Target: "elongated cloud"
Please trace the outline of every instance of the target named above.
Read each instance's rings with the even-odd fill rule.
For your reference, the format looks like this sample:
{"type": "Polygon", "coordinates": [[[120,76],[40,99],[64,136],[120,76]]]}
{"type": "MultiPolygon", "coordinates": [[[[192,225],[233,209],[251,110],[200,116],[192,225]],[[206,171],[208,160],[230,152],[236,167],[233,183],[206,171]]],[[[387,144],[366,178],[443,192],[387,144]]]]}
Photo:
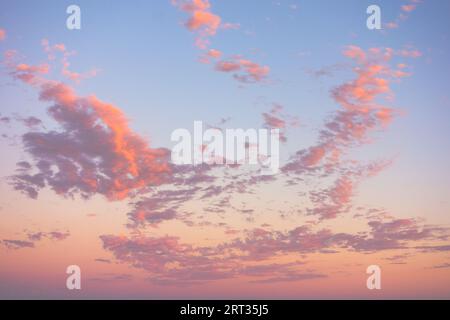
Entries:
{"type": "Polygon", "coordinates": [[[0,30],[0,41],[2,41],[6,39],[6,30],[2,29],[1,27],[0,30]]]}

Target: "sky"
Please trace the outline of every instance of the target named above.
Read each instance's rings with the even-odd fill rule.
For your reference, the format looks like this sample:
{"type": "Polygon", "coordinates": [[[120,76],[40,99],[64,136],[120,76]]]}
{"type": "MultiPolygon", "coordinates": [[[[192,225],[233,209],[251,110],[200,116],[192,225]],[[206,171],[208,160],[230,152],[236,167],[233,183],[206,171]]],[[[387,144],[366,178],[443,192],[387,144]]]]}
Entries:
{"type": "Polygon", "coordinates": [[[0,171],[0,299],[308,299],[333,299],[450,299],[450,126],[449,1],[413,0],[319,0],[263,0],[53,1],[0,1],[0,147],[2,151],[0,171]],[[171,133],[181,128],[193,131],[195,120],[222,133],[227,129],[278,129],[280,133],[280,170],[274,175],[262,175],[259,167],[213,163],[181,165],[171,161],[171,133]],[[81,290],[68,290],[66,268],[76,264],[81,270],[81,290]],[[368,290],[366,269],[373,264],[381,269],[381,290],[368,290]],[[381,8],[381,30],[367,28],[367,6],[374,4],[381,8]],[[68,29],[66,8],[74,3],[81,9],[81,29],[68,29]]]}

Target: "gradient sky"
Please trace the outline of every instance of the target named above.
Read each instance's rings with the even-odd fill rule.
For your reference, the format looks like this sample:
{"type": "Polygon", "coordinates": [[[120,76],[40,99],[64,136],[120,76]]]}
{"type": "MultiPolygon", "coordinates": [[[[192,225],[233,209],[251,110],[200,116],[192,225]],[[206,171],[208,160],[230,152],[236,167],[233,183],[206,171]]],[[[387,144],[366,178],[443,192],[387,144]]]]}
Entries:
{"type": "Polygon", "coordinates": [[[450,152],[449,23],[450,1],[413,0],[379,1],[224,0],[76,1],[81,10],[82,30],[66,29],[66,9],[72,1],[0,1],[0,102],[0,147],[2,151],[0,174],[0,298],[152,298],[450,298],[450,152]],[[180,127],[192,131],[194,120],[218,128],[279,128],[286,141],[281,144],[281,172],[265,178],[255,168],[217,165],[179,166],[170,163],[171,133],[180,127]],[[82,273],[82,290],[66,290],[66,266],[79,265],[82,273]],[[366,289],[366,267],[379,264],[382,272],[382,290],[366,289]],[[383,30],[368,30],[366,8],[373,3],[381,7],[383,30]]]}

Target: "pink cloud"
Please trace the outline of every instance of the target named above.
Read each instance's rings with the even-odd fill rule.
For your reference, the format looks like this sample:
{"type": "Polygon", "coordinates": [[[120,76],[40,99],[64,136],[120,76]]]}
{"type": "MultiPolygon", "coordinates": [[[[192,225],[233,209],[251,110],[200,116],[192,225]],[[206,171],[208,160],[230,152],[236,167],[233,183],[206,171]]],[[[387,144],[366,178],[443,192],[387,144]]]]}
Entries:
{"type": "Polygon", "coordinates": [[[373,48],[365,51],[356,46],[348,46],[342,53],[356,63],[354,70],[356,78],[335,88],[331,92],[332,98],[342,107],[326,124],[320,135],[320,143],[304,151],[299,152],[296,157],[298,161],[288,164],[284,169],[288,171],[307,167],[316,166],[325,158],[332,162],[336,162],[344,149],[356,145],[364,144],[369,142],[368,134],[378,128],[384,128],[392,121],[393,117],[397,114],[395,110],[388,106],[381,105],[377,100],[383,97],[389,98],[391,94],[390,86],[392,79],[398,79],[411,75],[401,70],[390,68],[389,63],[395,56],[415,58],[421,56],[419,51],[406,49],[400,50],[373,48]]]}
{"type": "Polygon", "coordinates": [[[149,149],[148,143],[129,129],[128,122],[121,110],[113,105],[103,102],[94,96],[84,97],[77,96],[71,88],[64,84],[52,81],[40,83],[40,97],[42,101],[55,103],[48,109],[49,113],[61,127],[60,131],[26,133],[23,137],[23,141],[35,164],[32,169],[21,172],[13,177],[13,183],[16,189],[20,190],[35,198],[38,190],[46,185],[52,187],[58,194],[69,195],[79,191],[86,198],[96,193],[105,195],[108,199],[123,199],[136,189],[144,187],[150,184],[160,184],[167,181],[170,170],[168,163],[168,151],[161,149],[149,149]]]}
{"type": "MultiPolygon", "coordinates": [[[[49,69],[47,64],[33,66],[23,63],[16,63],[17,53],[10,51],[5,54],[6,62],[12,77],[30,85],[38,90],[40,100],[52,104],[48,109],[49,114],[59,126],[59,130],[44,132],[28,132],[22,136],[23,143],[32,159],[34,164],[28,168],[21,167],[18,174],[10,178],[15,188],[34,198],[38,196],[38,190],[49,185],[56,193],[67,196],[80,192],[85,198],[97,193],[105,195],[109,199],[123,199],[136,190],[152,184],[166,183],[170,178],[171,169],[168,160],[169,151],[165,149],[153,149],[149,147],[147,140],[133,132],[129,127],[127,117],[118,107],[102,101],[93,95],[85,97],[78,96],[72,88],[66,84],[44,78],[49,69]]],[[[58,44],[55,48],[67,52],[65,46],[58,44]]],[[[43,43],[44,48],[52,48],[44,38],[43,43]]]]}
{"type": "Polygon", "coordinates": [[[207,54],[210,57],[216,59],[220,58],[222,54],[222,52],[218,50],[214,49],[210,49],[207,54]]]}
{"type": "Polygon", "coordinates": [[[203,28],[205,33],[208,35],[215,35],[216,32],[220,24],[220,17],[209,12],[205,11],[194,11],[190,19],[186,23],[187,28],[192,31],[199,30],[197,29],[203,28]]]}
{"type": "Polygon", "coordinates": [[[0,41],[2,41],[6,39],[6,30],[0,28],[0,41]]]}
{"type": "MultiPolygon", "coordinates": [[[[200,49],[204,50],[208,49],[210,37],[216,35],[219,28],[226,29],[237,29],[241,26],[237,23],[223,23],[220,16],[211,12],[211,6],[209,0],[172,0],[172,4],[181,10],[189,14],[189,18],[185,24],[186,28],[191,31],[196,32],[197,36],[195,43],[200,49]]],[[[215,70],[223,72],[234,72],[233,77],[238,81],[244,83],[253,83],[262,81],[267,77],[270,71],[270,67],[260,65],[252,61],[238,57],[228,60],[220,61],[216,63],[215,70]]],[[[217,59],[221,57],[222,53],[216,50],[212,49],[200,58],[200,62],[209,64],[211,59],[217,59]]]]}
{"type": "MultiPolygon", "coordinates": [[[[23,143],[32,161],[18,163],[17,173],[9,179],[15,188],[33,198],[38,196],[39,190],[47,186],[51,188],[58,194],[64,196],[73,196],[79,193],[84,199],[99,193],[111,200],[121,200],[133,195],[140,190],[156,185],[182,182],[191,185],[211,182],[212,178],[206,174],[210,167],[174,167],[169,162],[169,149],[151,149],[146,140],[130,130],[126,117],[118,107],[104,102],[94,96],[79,97],[70,86],[59,82],[45,79],[33,73],[38,69],[27,66],[18,68],[30,73],[30,81],[25,81],[20,74],[12,73],[14,77],[31,85],[39,91],[40,100],[52,104],[48,109],[48,114],[60,125],[58,129],[47,132],[28,132],[22,136],[23,143]]],[[[176,218],[182,218],[182,214],[177,212],[177,202],[190,199],[199,189],[195,188],[179,200],[164,192],[160,193],[161,201],[157,202],[155,196],[150,200],[142,200],[136,204],[136,208],[129,216],[133,226],[148,224],[155,226],[163,221],[176,218]]],[[[173,194],[182,195],[181,190],[173,194]]]]}
{"type": "Polygon", "coordinates": [[[221,27],[226,30],[236,30],[240,28],[240,24],[238,23],[223,23],[221,27]]]}
{"type": "Polygon", "coordinates": [[[52,240],[61,241],[67,239],[70,235],[69,231],[64,232],[58,231],[52,231],[50,232],[29,232],[27,236],[30,241],[40,241],[45,238],[52,240]]]}
{"type": "Polygon", "coordinates": [[[244,83],[251,83],[260,82],[267,78],[267,77],[271,69],[267,66],[262,66],[252,61],[238,57],[232,59],[220,61],[216,63],[215,70],[222,72],[234,72],[233,77],[238,81],[244,83]]]}
{"type": "Polygon", "coordinates": [[[358,183],[364,178],[373,176],[388,166],[380,162],[371,163],[365,167],[351,169],[347,163],[345,171],[343,167],[344,163],[341,158],[351,148],[371,142],[370,133],[380,129],[386,129],[398,112],[390,106],[382,105],[379,99],[391,100],[391,81],[400,79],[410,74],[400,70],[405,67],[399,64],[395,65],[400,69],[395,69],[390,66],[390,61],[396,57],[410,57],[414,58],[420,56],[413,50],[394,50],[390,48],[371,48],[365,51],[356,46],[349,46],[344,50],[343,55],[353,60],[355,64],[354,68],[355,78],[336,87],[331,92],[331,96],[341,107],[325,124],[319,135],[319,143],[304,150],[298,151],[282,169],[284,173],[289,174],[302,175],[306,173],[329,176],[336,174],[334,185],[318,190],[309,191],[310,198],[314,204],[312,208],[306,208],[309,213],[317,216],[321,219],[331,219],[348,210],[351,204],[350,200],[358,183]]]}
{"type": "Polygon", "coordinates": [[[211,12],[209,0],[172,0],[172,4],[176,6],[181,10],[188,13],[190,16],[185,24],[186,28],[197,33],[196,45],[202,49],[206,49],[209,44],[208,38],[215,35],[221,24],[221,17],[211,12]]]}
{"type": "Polygon", "coordinates": [[[346,57],[348,57],[352,59],[355,59],[360,63],[364,62],[366,59],[366,54],[360,47],[352,45],[351,45],[347,47],[343,53],[346,57]]]}
{"type": "Polygon", "coordinates": [[[400,49],[402,50],[398,50],[396,53],[398,56],[410,58],[418,58],[422,56],[423,54],[419,50],[413,49],[400,49]]]}
{"type": "Polygon", "coordinates": [[[385,27],[389,29],[397,29],[399,27],[398,23],[394,22],[389,22],[385,24],[385,27]]]}
{"type": "Polygon", "coordinates": [[[406,12],[411,12],[415,10],[416,6],[417,5],[411,4],[407,5],[405,5],[401,6],[401,9],[406,12]]]}
{"type": "Polygon", "coordinates": [[[29,241],[17,240],[5,239],[2,241],[0,241],[0,243],[3,243],[7,248],[12,249],[32,248],[34,248],[34,243],[29,241]]]}
{"type": "Polygon", "coordinates": [[[216,68],[217,71],[226,72],[230,72],[237,71],[241,69],[241,65],[238,63],[231,61],[221,61],[217,63],[215,68],[216,68]]]}
{"type": "Polygon", "coordinates": [[[60,43],[52,45],[50,43],[47,39],[42,39],[41,44],[48,56],[49,61],[55,60],[58,53],[62,56],[61,61],[62,67],[61,74],[68,79],[72,80],[76,83],[80,83],[82,80],[91,78],[97,76],[99,71],[96,69],[92,69],[86,72],[82,73],[75,72],[70,70],[70,64],[69,57],[75,55],[75,52],[68,51],[64,43],[60,43]]]}
{"type": "Polygon", "coordinates": [[[271,129],[280,129],[280,140],[283,142],[287,142],[286,131],[288,127],[294,127],[298,126],[298,118],[290,116],[282,113],[284,107],[278,104],[273,104],[272,109],[268,112],[261,113],[264,120],[263,127],[271,129]]]}
{"type": "Polygon", "coordinates": [[[222,52],[218,50],[214,49],[209,49],[206,54],[203,54],[200,58],[200,62],[207,64],[211,62],[211,60],[215,60],[219,59],[222,55],[222,52]]]}
{"type": "MultiPolygon", "coordinates": [[[[422,225],[413,219],[392,219],[386,220],[372,220],[367,223],[368,230],[356,234],[346,233],[335,233],[328,229],[314,229],[306,224],[284,232],[267,230],[262,228],[247,230],[243,236],[216,245],[198,247],[183,243],[176,237],[150,237],[139,235],[130,237],[109,235],[100,236],[104,249],[113,253],[117,261],[124,262],[148,272],[155,279],[154,284],[169,286],[189,286],[216,280],[243,277],[252,277],[252,282],[275,282],[308,280],[325,277],[328,275],[302,269],[304,261],[281,263],[273,263],[274,259],[287,255],[298,254],[304,259],[306,254],[321,252],[332,254],[341,251],[371,253],[389,250],[407,248],[426,240],[436,243],[449,235],[449,229],[426,225],[422,225]],[[175,264],[177,268],[171,268],[175,264]]],[[[417,246],[417,250],[426,250],[417,246]]],[[[449,250],[443,246],[443,250],[449,250]]]]}

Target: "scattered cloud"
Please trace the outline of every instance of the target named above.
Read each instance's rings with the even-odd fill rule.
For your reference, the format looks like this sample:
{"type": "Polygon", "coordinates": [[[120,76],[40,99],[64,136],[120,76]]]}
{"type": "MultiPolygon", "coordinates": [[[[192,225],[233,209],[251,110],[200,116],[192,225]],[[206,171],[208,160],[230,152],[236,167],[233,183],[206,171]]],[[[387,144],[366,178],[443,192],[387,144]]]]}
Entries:
{"type": "Polygon", "coordinates": [[[285,142],[287,141],[286,131],[288,127],[299,127],[299,121],[297,117],[290,116],[283,113],[284,108],[281,104],[274,103],[272,109],[268,112],[261,113],[264,121],[263,127],[270,129],[280,129],[280,141],[285,142]]]}
{"type": "Polygon", "coordinates": [[[122,274],[108,273],[104,273],[106,274],[102,274],[96,277],[89,278],[88,280],[91,281],[101,282],[105,282],[109,283],[117,281],[123,281],[127,282],[132,280],[133,278],[133,276],[129,274],[122,274]]]}

